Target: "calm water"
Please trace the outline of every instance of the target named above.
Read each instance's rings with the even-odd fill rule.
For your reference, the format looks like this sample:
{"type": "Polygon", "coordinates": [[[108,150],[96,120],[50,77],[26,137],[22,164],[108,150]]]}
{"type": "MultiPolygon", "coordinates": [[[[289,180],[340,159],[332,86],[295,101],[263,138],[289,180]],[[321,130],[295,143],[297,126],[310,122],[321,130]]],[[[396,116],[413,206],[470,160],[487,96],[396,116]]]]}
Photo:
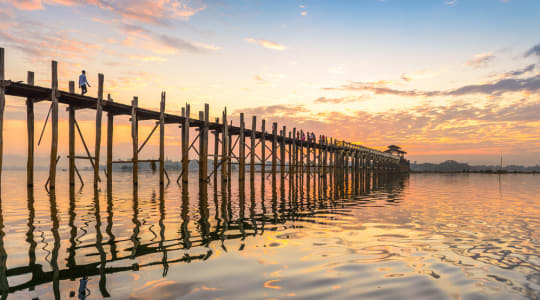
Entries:
{"type": "Polygon", "coordinates": [[[302,189],[285,181],[282,188],[279,177],[274,189],[270,178],[262,184],[258,173],[253,186],[247,177],[245,194],[239,193],[237,180],[233,178],[231,191],[209,185],[207,195],[199,193],[197,177],[192,176],[188,195],[175,183],[160,190],[157,174],[142,173],[138,191],[133,192],[130,173],[116,173],[112,191],[107,191],[105,184],[96,194],[91,187],[91,173],[84,173],[88,185],[70,193],[65,172],[61,172],[56,194],[51,198],[42,187],[47,174],[39,171],[33,193],[26,190],[25,172],[6,171],[3,181],[0,226],[0,289],[7,298],[30,299],[78,298],[81,284],[86,284],[85,296],[89,299],[108,297],[115,299],[383,299],[540,299],[540,175],[419,175],[376,178],[356,196],[335,197],[332,189],[316,189],[320,183],[305,179],[302,189]]]}

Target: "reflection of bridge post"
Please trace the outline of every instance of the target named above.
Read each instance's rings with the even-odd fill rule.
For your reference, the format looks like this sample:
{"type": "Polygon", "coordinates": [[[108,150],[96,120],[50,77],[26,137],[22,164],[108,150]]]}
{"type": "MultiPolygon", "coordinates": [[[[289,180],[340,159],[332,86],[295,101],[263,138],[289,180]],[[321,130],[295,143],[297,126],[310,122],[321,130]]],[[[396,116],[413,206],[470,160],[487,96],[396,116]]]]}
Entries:
{"type": "Polygon", "coordinates": [[[133,210],[132,222],[134,225],[133,232],[130,238],[132,242],[133,246],[131,256],[132,259],[136,257],[136,253],[138,248],[140,244],[139,237],[138,237],[140,229],[141,224],[139,220],[138,219],[139,210],[138,199],[138,189],[136,185],[134,185],[133,188],[133,197],[132,212],[133,210]]]}
{"type": "Polygon", "coordinates": [[[60,299],[60,285],[58,259],[58,255],[60,247],[59,222],[58,218],[58,214],[56,200],[55,190],[51,189],[50,194],[50,215],[52,223],[51,231],[54,239],[52,254],[50,263],[53,271],[52,276],[53,288],[53,292],[56,299],[60,299]]]}
{"type": "Polygon", "coordinates": [[[108,243],[110,248],[111,258],[113,261],[117,259],[117,253],[116,249],[115,236],[112,231],[113,223],[113,216],[114,218],[113,207],[114,209],[112,194],[112,187],[108,185],[107,192],[107,221],[106,232],[108,236],[108,243]]]}
{"type": "MultiPolygon", "coordinates": [[[[28,254],[29,262],[29,266],[32,271],[32,279],[34,279],[36,275],[34,269],[36,265],[36,256],[35,252],[37,244],[34,239],[34,232],[35,228],[34,223],[35,215],[33,187],[27,187],[27,196],[28,218],[27,227],[28,225],[28,230],[26,234],[26,240],[29,245],[28,254]]],[[[33,286],[30,290],[34,290],[33,286]]]]}
{"type": "Polygon", "coordinates": [[[166,228],[164,224],[165,216],[165,207],[164,190],[164,186],[160,183],[159,202],[159,216],[160,238],[160,242],[159,247],[162,253],[162,259],[163,271],[162,276],[164,277],[167,275],[168,269],[167,251],[164,243],[166,238],[165,233],[166,228]]]}
{"type": "MultiPolygon", "coordinates": [[[[2,296],[2,299],[7,299],[9,291],[9,283],[7,277],[7,253],[5,249],[4,242],[4,237],[5,235],[4,228],[3,211],[2,213],[1,200],[0,203],[0,292],[2,296]]],[[[35,255],[34,258],[35,260],[35,255]]]]}
{"type": "Polygon", "coordinates": [[[182,220],[181,227],[181,233],[184,244],[184,248],[187,249],[191,248],[190,234],[188,226],[189,224],[189,201],[188,186],[186,185],[182,185],[182,205],[181,216],[182,220]]]}
{"type": "Polygon", "coordinates": [[[100,259],[99,273],[100,275],[99,283],[99,287],[102,297],[111,297],[106,288],[106,276],[105,272],[106,262],[106,254],[104,250],[102,242],[103,242],[103,237],[101,231],[101,219],[100,214],[99,193],[97,189],[94,189],[94,206],[95,220],[96,242],[96,248],[98,252],[100,259]]]}
{"type": "MultiPolygon", "coordinates": [[[[67,267],[71,270],[76,266],[76,262],[75,257],[76,255],[75,250],[76,246],[77,228],[75,224],[76,216],[76,206],[74,185],[70,185],[69,196],[69,219],[68,224],[70,228],[70,236],[69,243],[70,241],[70,246],[67,251],[68,251],[67,267]]],[[[70,278],[75,281],[75,275],[70,271],[70,278]]],[[[30,203],[30,198],[29,201],[30,203]]]]}

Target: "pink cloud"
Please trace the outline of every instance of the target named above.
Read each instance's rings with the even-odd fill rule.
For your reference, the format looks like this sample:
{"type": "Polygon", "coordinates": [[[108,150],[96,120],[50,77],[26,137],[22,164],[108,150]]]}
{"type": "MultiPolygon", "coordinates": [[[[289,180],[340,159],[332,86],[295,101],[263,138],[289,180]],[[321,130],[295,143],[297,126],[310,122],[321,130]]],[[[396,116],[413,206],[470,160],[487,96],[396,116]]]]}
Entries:
{"type": "Polygon", "coordinates": [[[85,1],[79,0],[6,0],[15,7],[22,10],[36,10],[45,9],[44,4],[51,5],[69,6],[84,5],[91,5],[100,7],[101,9],[110,11],[123,18],[135,20],[147,23],[163,24],[168,23],[170,19],[183,18],[188,18],[203,10],[208,6],[200,0],[110,0],[112,1],[96,0],[85,1]]]}

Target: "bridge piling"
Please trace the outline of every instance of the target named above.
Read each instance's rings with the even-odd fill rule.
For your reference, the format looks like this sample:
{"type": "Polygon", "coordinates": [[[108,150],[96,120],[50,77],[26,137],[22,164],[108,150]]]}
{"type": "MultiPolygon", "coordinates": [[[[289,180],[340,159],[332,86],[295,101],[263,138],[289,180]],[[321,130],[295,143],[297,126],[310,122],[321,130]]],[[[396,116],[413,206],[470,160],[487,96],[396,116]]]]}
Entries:
{"type": "Polygon", "coordinates": [[[58,81],[57,62],[52,60],[51,68],[52,74],[51,99],[52,103],[51,110],[51,129],[52,127],[51,142],[50,164],[49,173],[49,189],[51,190],[55,189],[56,181],[57,154],[58,152],[58,100],[56,95],[58,87],[58,81]]]}
{"type": "Polygon", "coordinates": [[[96,123],[95,146],[94,180],[94,185],[95,189],[98,186],[99,174],[100,152],[101,146],[101,137],[102,115],[103,88],[104,82],[104,78],[103,74],[98,74],[98,95],[96,105],[96,123]]]}
{"type": "MultiPolygon", "coordinates": [[[[113,145],[114,123],[114,115],[112,112],[108,112],[107,115],[107,155],[107,184],[109,188],[112,183],[112,172],[113,152],[113,145]]],[[[108,102],[113,102],[113,100],[110,95],[111,94],[108,94],[107,99],[108,102]]]]}
{"type": "Polygon", "coordinates": [[[137,117],[138,97],[134,96],[132,101],[131,120],[131,126],[132,144],[133,154],[132,161],[133,183],[134,187],[138,185],[138,122],[137,117]]]}
{"type": "MultiPolygon", "coordinates": [[[[33,187],[34,179],[34,126],[34,106],[33,99],[27,96],[26,101],[27,123],[27,148],[28,153],[27,160],[27,187],[33,187]]],[[[33,86],[34,84],[34,73],[29,71],[27,74],[27,81],[28,85],[33,86]]]]}

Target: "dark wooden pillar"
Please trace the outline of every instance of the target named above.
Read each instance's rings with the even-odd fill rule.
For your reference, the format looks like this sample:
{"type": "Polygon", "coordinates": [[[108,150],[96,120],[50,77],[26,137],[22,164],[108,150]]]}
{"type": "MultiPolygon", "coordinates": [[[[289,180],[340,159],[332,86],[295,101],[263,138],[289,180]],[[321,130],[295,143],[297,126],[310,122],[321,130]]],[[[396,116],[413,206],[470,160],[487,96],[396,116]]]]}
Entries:
{"type": "Polygon", "coordinates": [[[207,177],[208,165],[208,137],[209,109],[209,105],[205,103],[205,108],[204,112],[201,112],[200,116],[200,120],[203,121],[203,125],[200,127],[199,136],[199,181],[206,181],[207,177]]]}
{"type": "Polygon", "coordinates": [[[95,146],[94,169],[94,187],[98,187],[99,175],[100,154],[101,142],[101,136],[102,114],[103,87],[104,82],[104,78],[103,74],[98,74],[98,94],[96,106],[96,127],[95,146]]]}
{"type": "Polygon", "coordinates": [[[133,179],[133,183],[135,186],[138,185],[138,119],[137,115],[138,97],[134,97],[132,101],[131,122],[131,127],[133,156],[132,161],[133,179]]]}
{"type": "Polygon", "coordinates": [[[58,100],[56,94],[58,87],[58,81],[57,62],[52,60],[52,77],[51,100],[52,101],[51,108],[51,122],[52,134],[50,159],[49,180],[49,187],[51,190],[55,188],[56,178],[57,155],[58,151],[58,100]]]}
{"type": "Polygon", "coordinates": [[[255,176],[255,164],[256,148],[255,150],[256,144],[256,116],[252,116],[251,135],[251,140],[250,138],[251,143],[250,150],[251,148],[250,157],[250,181],[253,181],[255,176]]]}
{"type": "Polygon", "coordinates": [[[159,179],[160,185],[164,185],[165,175],[165,163],[164,159],[165,153],[164,147],[165,141],[165,110],[166,96],[165,92],[161,92],[160,113],[160,118],[159,122],[160,130],[160,137],[159,164],[160,162],[159,179]]]}
{"type": "Polygon", "coordinates": [[[189,118],[190,120],[190,105],[186,104],[185,112],[185,116],[182,133],[182,181],[185,186],[188,182],[189,164],[189,148],[190,140],[189,135],[190,123],[189,118]]]}
{"type": "MultiPolygon", "coordinates": [[[[33,99],[27,97],[26,101],[27,115],[27,138],[28,142],[27,145],[28,149],[27,164],[27,186],[32,188],[34,181],[34,106],[33,99]]],[[[28,85],[34,85],[34,72],[27,72],[27,81],[28,85]]]]}
{"type": "Polygon", "coordinates": [[[240,124],[239,141],[238,146],[239,144],[239,182],[242,183],[245,181],[245,129],[244,114],[240,112],[240,124]]]}
{"type": "MultiPolygon", "coordinates": [[[[114,115],[112,112],[108,112],[107,117],[107,183],[109,186],[112,182],[112,170],[113,150],[113,144],[114,122],[114,115]]],[[[110,96],[110,93],[107,98],[108,102],[113,102],[113,100],[110,96]]]]}

